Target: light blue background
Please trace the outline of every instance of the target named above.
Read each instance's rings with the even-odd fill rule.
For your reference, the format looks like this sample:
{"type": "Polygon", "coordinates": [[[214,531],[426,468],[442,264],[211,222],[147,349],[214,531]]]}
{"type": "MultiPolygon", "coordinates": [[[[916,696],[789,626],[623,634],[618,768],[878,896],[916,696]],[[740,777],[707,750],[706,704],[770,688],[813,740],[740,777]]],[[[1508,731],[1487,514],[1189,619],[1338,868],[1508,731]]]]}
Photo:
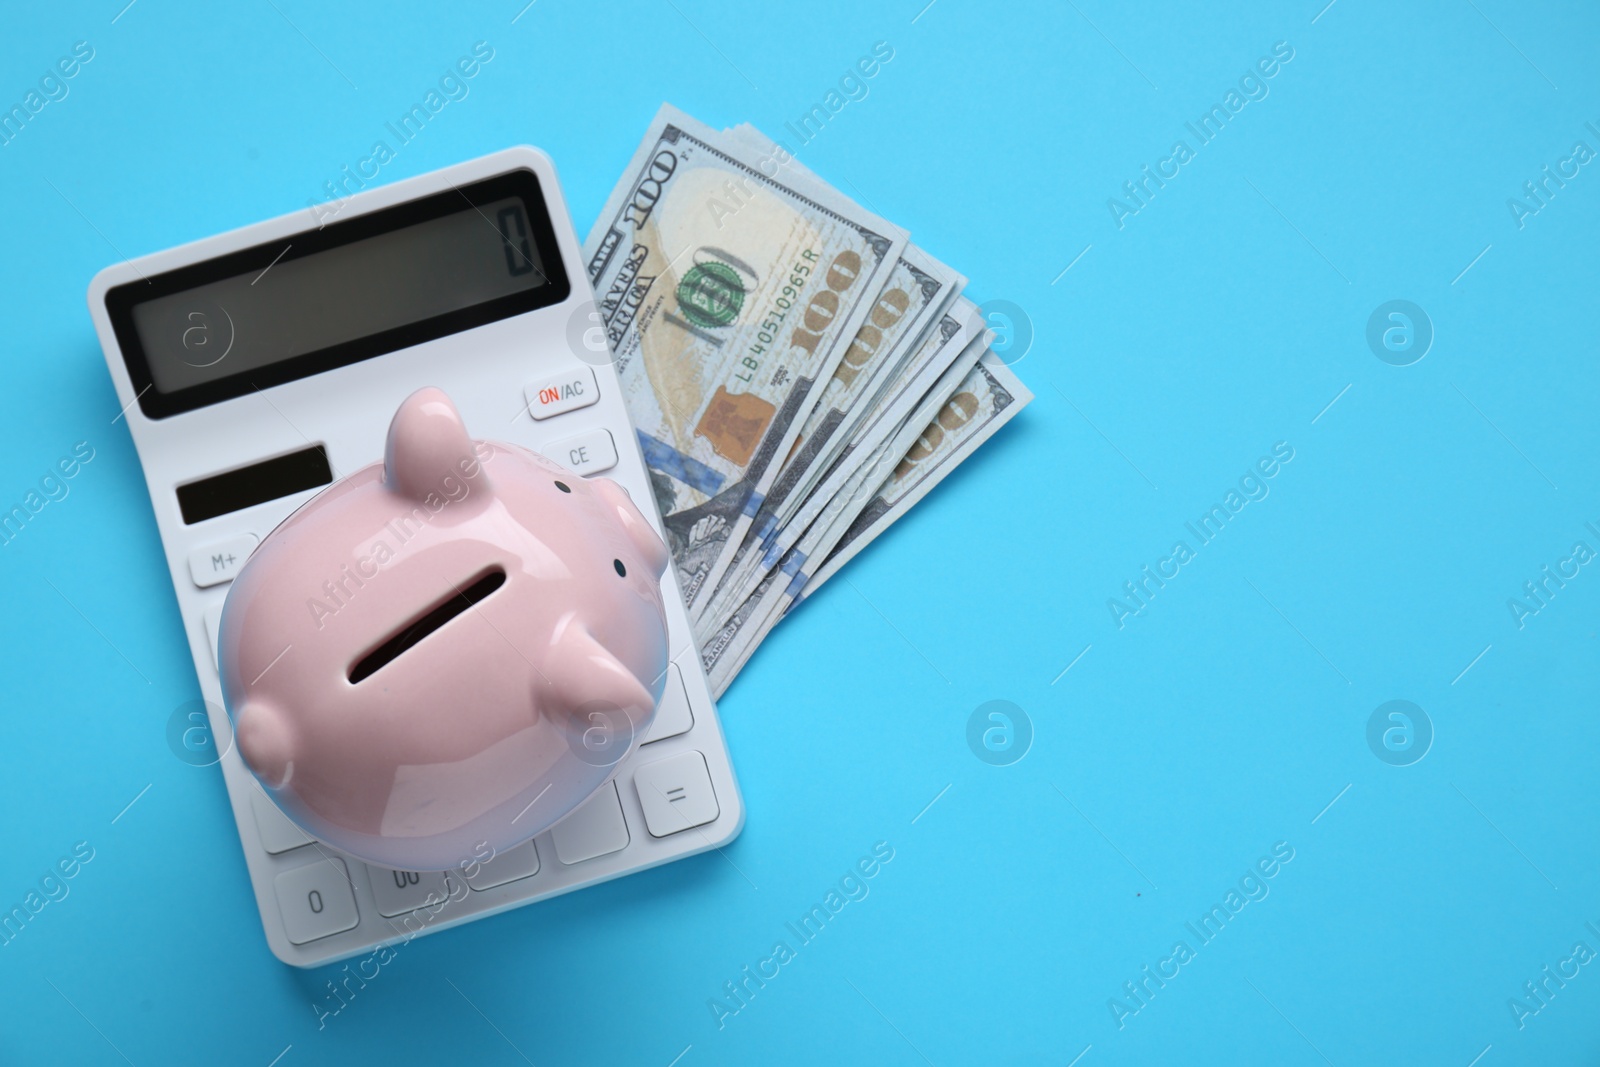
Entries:
{"type": "Polygon", "coordinates": [[[8,909],[77,840],[97,856],[0,957],[0,1061],[7,1063],[538,1063],[1072,1063],[1447,1064],[1594,1063],[1600,1052],[1600,965],[1587,966],[1520,1031],[1507,1001],[1600,925],[1595,631],[1600,569],[1589,565],[1519,630],[1506,602],[1600,522],[1594,417],[1600,167],[1589,165],[1519,230],[1505,202],[1600,123],[1596,10],[1574,2],[1309,0],[1219,5],[897,3],[541,0],[478,4],[171,3],[11,4],[0,39],[0,104],[11,106],[78,39],[96,56],[0,155],[5,335],[0,344],[0,500],[7,508],[80,439],[97,457],[0,555],[4,586],[0,900],[8,909]],[[176,761],[163,739],[169,713],[198,693],[139,470],[83,302],[89,277],[106,264],[302,207],[480,39],[496,50],[482,74],[382,171],[389,181],[525,141],[554,157],[582,235],[663,99],[718,127],[748,120],[778,135],[880,39],[895,56],[799,157],[972,278],[969,292],[1026,308],[1036,339],[1017,367],[1037,401],[763,646],[721,705],[750,815],[732,848],[413,943],[319,1033],[310,1005],[330,975],[280,966],[266,950],[218,774],[176,761]],[[707,1004],[880,839],[896,851],[870,888],[719,1031],[707,1004]],[[1119,231],[1105,203],[1179,137],[1279,40],[1295,50],[1269,87],[1119,231]],[[1106,604],[1280,440],[1295,459],[1120,631],[1106,604]],[[1120,1031],[1107,1002],[1169,947],[1279,840],[1295,860],[1120,1031]],[[1363,338],[1372,309],[1395,297],[1422,305],[1437,331],[1427,358],[1400,369],[1377,360],[1363,338]],[[966,748],[967,715],[991,698],[1019,703],[1037,735],[1019,764],[991,768],[966,748]],[[1396,769],[1367,749],[1368,715],[1397,697],[1426,709],[1437,735],[1423,761],[1396,769]]]}

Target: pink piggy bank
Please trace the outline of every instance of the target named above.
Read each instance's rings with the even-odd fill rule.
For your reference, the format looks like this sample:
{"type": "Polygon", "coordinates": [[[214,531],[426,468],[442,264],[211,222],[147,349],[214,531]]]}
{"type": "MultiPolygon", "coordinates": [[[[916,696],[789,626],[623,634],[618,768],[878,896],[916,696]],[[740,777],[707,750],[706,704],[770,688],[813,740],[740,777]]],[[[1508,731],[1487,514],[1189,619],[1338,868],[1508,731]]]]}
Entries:
{"type": "Polygon", "coordinates": [[[409,396],[390,423],[384,461],[353,472],[301,507],[265,538],[234,581],[221,619],[219,656],[224,696],[243,760],[291,818],[319,841],[364,860],[396,869],[441,870],[520,844],[559,821],[603,785],[648,728],[665,683],[669,648],[659,580],[668,559],[665,546],[621,487],[608,479],[585,479],[522,447],[472,439],[446,394],[431,387],[409,396]]]}

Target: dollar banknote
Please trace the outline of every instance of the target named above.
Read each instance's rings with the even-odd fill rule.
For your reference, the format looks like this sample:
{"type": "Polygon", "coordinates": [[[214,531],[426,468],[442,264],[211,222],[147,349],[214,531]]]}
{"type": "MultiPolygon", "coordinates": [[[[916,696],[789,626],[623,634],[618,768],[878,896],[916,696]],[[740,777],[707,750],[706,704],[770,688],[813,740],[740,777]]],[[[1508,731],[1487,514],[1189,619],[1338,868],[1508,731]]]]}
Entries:
{"type": "Polygon", "coordinates": [[[719,697],[772,630],[800,601],[824,584],[1031,400],[1031,393],[987,347],[991,336],[975,303],[960,295],[967,279],[909,242],[906,233],[838,191],[750,124],[717,131],[665,104],[652,122],[585,242],[583,251],[607,350],[579,355],[613,360],[647,466],[679,582],[713,690],[719,697]]]}
{"type": "MultiPolygon", "coordinates": [[[[854,436],[860,423],[878,410],[874,404],[891,385],[893,374],[910,358],[940,316],[950,307],[967,283],[967,279],[909,242],[811,415],[764,508],[778,522],[785,521],[854,436]]],[[[727,131],[765,153],[787,158],[787,153],[748,122],[727,131]]],[[[827,189],[826,184],[798,160],[788,156],[786,172],[827,189]]]]}
{"type": "MultiPolygon", "coordinates": [[[[965,284],[965,278],[908,243],[873,302],[869,312],[805,422],[771,489],[766,493],[749,529],[710,594],[696,596],[689,613],[698,630],[713,628],[761,576],[750,553],[764,549],[846,447],[863,419],[875,411],[873,405],[890,383],[891,378],[965,284]]],[[[747,123],[724,130],[725,135],[766,158],[782,162],[784,176],[798,191],[816,195],[838,195],[785,150],[747,123]]]]}
{"type": "Polygon", "coordinates": [[[906,425],[916,407],[927,402],[928,393],[957,363],[970,363],[987,344],[990,336],[972,303],[961,296],[926,339],[918,352],[905,364],[818,485],[797,508],[788,522],[770,537],[761,561],[765,567],[793,547],[797,540],[853,480],[862,467],[878,455],[882,446],[906,425]]]}
{"type": "Polygon", "coordinates": [[[822,394],[905,248],[906,233],[801,174],[787,182],[782,160],[717,131],[665,104],[655,118],[585,243],[584,256],[599,315],[650,474],[681,590],[690,607],[717,585],[822,394]]]}
{"type": "MultiPolygon", "coordinates": [[[[993,352],[985,354],[927,425],[864,506],[850,521],[812,574],[786,576],[775,572],[756,600],[764,599],[781,579],[786,587],[780,600],[771,601],[759,619],[737,618],[730,630],[732,648],[709,669],[713,692],[718,698],[771,629],[800,602],[811,595],[954,470],[1033,398],[1031,392],[993,352]]],[[[744,609],[747,617],[762,614],[757,601],[744,609]]]]}
{"type": "Polygon", "coordinates": [[[715,692],[726,687],[737,667],[776,624],[807,582],[811,560],[822,560],[845,532],[863,497],[862,491],[879,485],[897,461],[911,449],[918,434],[931,422],[978,364],[986,338],[980,337],[965,345],[930,387],[920,393],[915,404],[898,419],[893,432],[873,449],[871,461],[857,468],[829,498],[792,547],[779,558],[751,595],[755,605],[741,605],[730,621],[702,643],[702,661],[715,692]]]}
{"type": "Polygon", "coordinates": [[[706,643],[762,580],[763,574],[788,552],[828,505],[846,492],[860,468],[907,417],[912,408],[960,356],[962,349],[984,331],[972,303],[959,297],[891,376],[888,384],[866,410],[857,427],[815,487],[802,500],[783,523],[761,531],[760,541],[746,543],[743,557],[737,556],[707,608],[692,619],[698,640],[706,643]]]}
{"type": "Polygon", "coordinates": [[[875,412],[875,405],[955,295],[964,279],[909,244],[897,263],[799,435],[795,445],[712,596],[699,598],[699,608],[691,617],[716,619],[718,612],[746,590],[743,586],[753,577],[752,565],[850,443],[863,422],[875,412]]]}
{"type": "MultiPolygon", "coordinates": [[[[803,429],[795,451],[785,462],[783,472],[763,506],[779,523],[787,518],[852,438],[859,424],[876,410],[873,405],[891,383],[893,373],[901,367],[966,285],[966,278],[909,242],[821,397],[803,429]]],[[[783,158],[787,153],[750,124],[743,124],[728,131],[763,152],[783,158]]],[[[786,173],[828,189],[825,183],[799,161],[789,157],[786,173]]]]}
{"type": "Polygon", "coordinates": [[[1002,360],[991,351],[975,368],[858,513],[808,581],[797,591],[796,603],[813,593],[928,493],[1034,398],[1031,392],[1002,360]]]}

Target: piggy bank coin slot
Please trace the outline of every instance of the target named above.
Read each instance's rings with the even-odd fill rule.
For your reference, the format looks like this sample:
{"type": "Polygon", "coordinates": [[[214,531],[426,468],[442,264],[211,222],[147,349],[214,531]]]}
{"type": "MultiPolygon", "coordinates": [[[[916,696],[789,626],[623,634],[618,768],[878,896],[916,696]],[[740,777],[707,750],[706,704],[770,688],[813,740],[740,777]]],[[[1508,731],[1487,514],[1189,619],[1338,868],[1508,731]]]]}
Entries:
{"type": "Polygon", "coordinates": [[[457,591],[446,600],[404,626],[356,662],[349,671],[348,677],[351,684],[357,684],[395,660],[452,620],[485,599],[504,584],[506,577],[504,569],[496,567],[457,591]]]}

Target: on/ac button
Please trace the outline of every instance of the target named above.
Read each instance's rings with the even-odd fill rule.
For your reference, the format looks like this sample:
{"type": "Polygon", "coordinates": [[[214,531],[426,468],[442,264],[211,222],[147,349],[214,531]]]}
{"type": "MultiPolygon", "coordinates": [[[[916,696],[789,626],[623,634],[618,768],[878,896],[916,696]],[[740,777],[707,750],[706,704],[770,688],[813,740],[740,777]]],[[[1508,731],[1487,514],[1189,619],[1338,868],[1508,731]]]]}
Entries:
{"type": "Polygon", "coordinates": [[[528,384],[524,389],[530,415],[538,421],[597,403],[598,391],[592,369],[576,366],[528,384]]]}

